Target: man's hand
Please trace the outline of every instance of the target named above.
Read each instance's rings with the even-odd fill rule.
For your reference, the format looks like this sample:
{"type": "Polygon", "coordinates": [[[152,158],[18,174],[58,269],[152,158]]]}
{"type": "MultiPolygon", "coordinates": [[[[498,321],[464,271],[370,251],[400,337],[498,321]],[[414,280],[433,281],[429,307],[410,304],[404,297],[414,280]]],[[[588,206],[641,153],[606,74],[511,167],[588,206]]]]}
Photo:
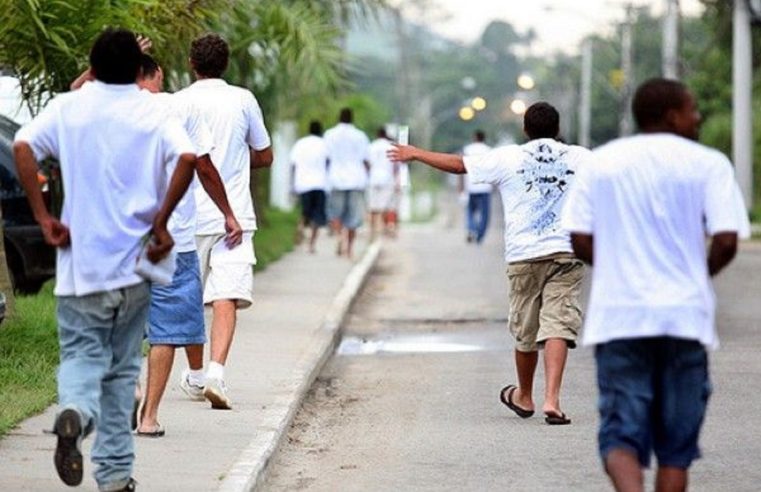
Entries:
{"type": "Polygon", "coordinates": [[[150,38],[139,35],[137,37],[138,44],[140,48],[141,52],[146,53],[149,51],[152,46],[152,42],[150,38]]]}
{"type": "Polygon", "coordinates": [[[415,159],[415,153],[418,149],[413,146],[407,145],[403,145],[392,143],[393,147],[387,151],[387,157],[395,162],[406,162],[415,159]]]}
{"type": "Polygon", "coordinates": [[[168,255],[174,245],[174,242],[166,227],[154,225],[152,232],[152,240],[149,244],[147,250],[147,256],[150,262],[156,264],[168,255]]]}
{"type": "Polygon", "coordinates": [[[68,247],[70,243],[70,237],[69,228],[58,220],[51,216],[49,216],[39,222],[45,241],[50,245],[60,248],[68,247]]]}
{"type": "Polygon", "coordinates": [[[228,249],[232,249],[237,246],[241,244],[242,240],[242,236],[243,232],[241,226],[233,215],[225,216],[225,226],[226,234],[225,243],[228,249]]]}

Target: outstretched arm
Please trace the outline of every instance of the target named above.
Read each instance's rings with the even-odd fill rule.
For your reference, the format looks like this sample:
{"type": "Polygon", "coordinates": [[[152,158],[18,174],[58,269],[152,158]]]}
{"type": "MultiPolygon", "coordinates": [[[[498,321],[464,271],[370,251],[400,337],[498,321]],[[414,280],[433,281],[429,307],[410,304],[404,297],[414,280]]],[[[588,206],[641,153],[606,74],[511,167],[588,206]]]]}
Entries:
{"type": "Polygon", "coordinates": [[[225,188],[221,178],[216,168],[207,153],[197,158],[196,165],[196,171],[200,182],[206,192],[214,203],[222,213],[225,219],[225,229],[227,234],[225,242],[230,249],[240,244],[242,240],[242,229],[235,216],[229,203],[225,188]]]}
{"type": "Polygon", "coordinates": [[[386,153],[391,160],[398,162],[404,162],[412,160],[416,160],[424,163],[439,170],[454,174],[462,174],[466,172],[462,156],[454,154],[449,154],[433,152],[407,145],[391,144],[395,146],[386,153]]]}

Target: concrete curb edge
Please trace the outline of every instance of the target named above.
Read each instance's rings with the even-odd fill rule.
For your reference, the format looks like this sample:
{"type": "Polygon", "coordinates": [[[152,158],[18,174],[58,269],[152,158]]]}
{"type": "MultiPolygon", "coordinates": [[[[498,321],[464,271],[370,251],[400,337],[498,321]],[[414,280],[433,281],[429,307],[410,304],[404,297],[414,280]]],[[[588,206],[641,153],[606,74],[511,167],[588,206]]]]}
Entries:
{"type": "Polygon", "coordinates": [[[276,410],[269,415],[276,423],[270,428],[266,428],[264,432],[258,431],[225,476],[218,489],[219,492],[246,492],[257,489],[264,480],[269,463],[282,442],[306,395],[325,364],[332,355],[340,338],[342,325],[350,309],[378,260],[382,247],[381,241],[375,241],[370,245],[360,261],[354,266],[342,284],[319,328],[313,336],[314,343],[300,362],[297,367],[305,367],[296,390],[296,397],[283,402],[278,408],[287,407],[286,415],[275,415],[276,410]]]}

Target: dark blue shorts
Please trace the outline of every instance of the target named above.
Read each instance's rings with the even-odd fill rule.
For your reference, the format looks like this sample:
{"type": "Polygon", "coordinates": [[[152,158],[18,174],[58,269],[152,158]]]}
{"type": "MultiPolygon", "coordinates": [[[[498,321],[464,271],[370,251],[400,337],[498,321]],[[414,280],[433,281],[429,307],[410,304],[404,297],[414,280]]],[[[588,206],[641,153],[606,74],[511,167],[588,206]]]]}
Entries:
{"type": "Polygon", "coordinates": [[[302,213],[305,224],[319,227],[324,226],[327,222],[327,206],[326,193],[322,190],[311,190],[299,195],[302,213]]]}
{"type": "Polygon", "coordinates": [[[698,440],[711,390],[706,350],[699,342],[668,337],[656,337],[612,341],[596,347],[597,372],[599,391],[599,410],[600,414],[599,449],[603,462],[611,450],[622,449],[635,453],[643,467],[649,466],[651,451],[655,454],[659,465],[687,469],[693,460],[700,456],[698,440]]]}

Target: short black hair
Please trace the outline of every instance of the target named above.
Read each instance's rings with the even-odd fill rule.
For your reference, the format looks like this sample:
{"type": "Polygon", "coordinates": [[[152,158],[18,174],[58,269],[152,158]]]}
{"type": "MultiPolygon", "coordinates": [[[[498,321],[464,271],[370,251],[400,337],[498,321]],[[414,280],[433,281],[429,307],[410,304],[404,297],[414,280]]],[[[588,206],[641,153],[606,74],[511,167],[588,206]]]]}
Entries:
{"type": "Polygon", "coordinates": [[[211,78],[220,78],[228,66],[230,51],[228,43],[220,36],[214,33],[208,33],[196,39],[191,43],[190,58],[193,68],[198,75],[211,78]]]}
{"type": "Polygon", "coordinates": [[[559,133],[559,113],[552,105],[546,102],[538,102],[531,105],[526,111],[524,115],[524,130],[530,139],[547,138],[556,138],[559,133]]]}
{"type": "Polygon", "coordinates": [[[159,70],[159,66],[155,59],[150,55],[144,52],[141,57],[140,68],[141,73],[142,77],[153,77],[159,70]]]}
{"type": "Polygon", "coordinates": [[[347,107],[345,107],[340,110],[339,119],[339,121],[343,123],[351,123],[353,120],[353,113],[351,109],[347,107]]]}
{"type": "Polygon", "coordinates": [[[687,99],[688,89],[684,84],[678,81],[664,78],[652,78],[641,84],[637,89],[632,101],[632,111],[636,124],[640,130],[663,123],[669,110],[681,110],[687,99]]]}
{"type": "Polygon", "coordinates": [[[135,34],[128,30],[119,28],[107,28],[97,37],[90,51],[89,60],[97,80],[109,84],[130,84],[135,83],[139,72],[142,53],[135,34]]]}
{"type": "Polygon", "coordinates": [[[376,134],[378,138],[383,138],[387,139],[388,137],[388,135],[385,126],[384,128],[383,126],[378,128],[376,134]]]}
{"type": "Polygon", "coordinates": [[[320,122],[316,120],[312,120],[309,125],[309,133],[312,135],[321,136],[323,132],[323,128],[321,123],[320,122]]]}
{"type": "Polygon", "coordinates": [[[480,129],[479,129],[474,132],[474,136],[477,142],[484,142],[486,138],[486,136],[484,131],[480,129]]]}

